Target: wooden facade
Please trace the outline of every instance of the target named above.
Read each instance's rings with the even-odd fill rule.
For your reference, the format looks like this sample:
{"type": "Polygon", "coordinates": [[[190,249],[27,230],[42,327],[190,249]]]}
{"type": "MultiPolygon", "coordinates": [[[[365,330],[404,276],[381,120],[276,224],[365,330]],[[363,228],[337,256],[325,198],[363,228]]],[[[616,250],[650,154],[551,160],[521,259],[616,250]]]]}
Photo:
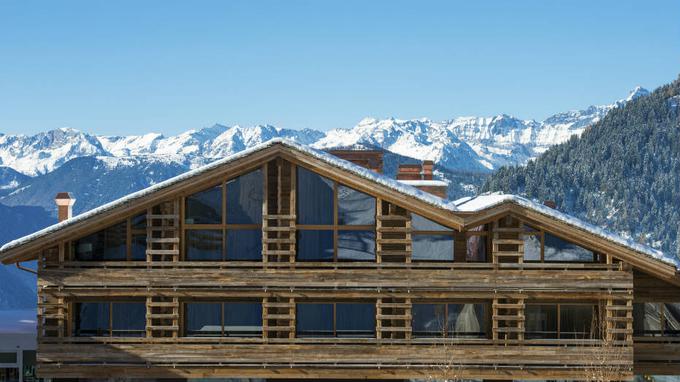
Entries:
{"type": "Polygon", "coordinates": [[[274,145],[192,179],[144,196],[98,216],[0,254],[5,263],[38,258],[38,373],[45,378],[145,378],[446,379],[453,369],[457,378],[494,379],[591,379],[624,380],[639,374],[680,374],[680,340],[671,336],[639,337],[634,336],[633,303],[680,303],[680,281],[674,267],[515,205],[502,205],[478,213],[447,211],[282,145],[274,145]],[[322,227],[299,223],[298,208],[298,166],[332,180],[335,198],[341,185],[375,197],[375,222],[371,227],[342,225],[335,203],[332,222],[322,227]],[[187,199],[199,192],[221,184],[223,213],[228,181],[253,170],[262,173],[262,213],[258,223],[231,223],[224,219],[211,225],[187,221],[187,199]],[[360,301],[375,307],[373,336],[301,336],[298,313],[300,304],[308,302],[360,301]],[[188,336],[188,303],[239,300],[262,304],[261,332],[254,336],[228,336],[224,335],[188,336]],[[141,336],[77,336],[77,304],[89,301],[131,302],[144,305],[146,318],[141,336]],[[480,336],[421,336],[414,332],[414,309],[423,304],[473,303],[485,308],[480,336]],[[261,253],[253,260],[230,260],[228,249],[219,261],[194,261],[187,256],[188,236],[197,229],[261,231],[261,253]],[[595,322],[588,337],[540,338],[528,335],[527,312],[538,304],[593,306],[595,322]],[[561,237],[593,251],[594,259],[587,262],[527,261],[525,254],[525,226],[561,237]],[[74,241],[125,220],[126,259],[101,261],[76,259],[74,241]],[[347,231],[372,230],[375,235],[375,258],[370,261],[342,261],[337,254],[338,235],[347,231]],[[329,231],[336,246],[328,261],[300,261],[300,232],[317,229],[329,231]],[[413,251],[419,236],[431,234],[451,237],[454,252],[450,261],[420,261],[413,251]],[[480,238],[487,251],[484,261],[466,261],[466,246],[470,237],[480,238]],[[447,228],[444,232],[415,229],[415,214],[447,228]],[[134,260],[134,237],[146,238],[145,259],[134,260]],[[134,218],[144,216],[146,228],[135,228],[134,218]]]}

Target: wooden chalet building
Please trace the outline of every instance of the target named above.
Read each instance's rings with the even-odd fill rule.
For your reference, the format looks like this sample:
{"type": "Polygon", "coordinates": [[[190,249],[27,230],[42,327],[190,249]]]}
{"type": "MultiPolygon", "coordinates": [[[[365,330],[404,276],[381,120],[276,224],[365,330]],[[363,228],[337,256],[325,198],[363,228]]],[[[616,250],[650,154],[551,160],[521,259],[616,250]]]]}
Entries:
{"type": "Polygon", "coordinates": [[[638,375],[680,375],[680,280],[676,261],[655,250],[614,235],[544,205],[510,195],[483,195],[453,202],[442,199],[442,183],[431,179],[432,165],[401,167],[399,181],[383,175],[380,153],[343,151],[333,155],[284,140],[273,140],[72,218],[69,211],[74,201],[68,193],[57,196],[62,222],[0,248],[0,260],[7,264],[38,260],[38,376],[50,379],[200,379],[213,378],[288,379],[367,379],[626,380],[638,375]]]}

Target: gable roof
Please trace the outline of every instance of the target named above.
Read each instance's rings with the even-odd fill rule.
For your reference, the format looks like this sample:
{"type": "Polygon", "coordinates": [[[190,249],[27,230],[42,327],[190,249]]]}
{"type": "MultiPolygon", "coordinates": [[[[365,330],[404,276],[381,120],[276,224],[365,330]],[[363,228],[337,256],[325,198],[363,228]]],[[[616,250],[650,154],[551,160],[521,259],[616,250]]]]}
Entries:
{"type": "Polygon", "coordinates": [[[437,208],[452,212],[456,211],[455,205],[451,202],[396,180],[330,154],[287,139],[275,138],[264,143],[231,155],[201,167],[179,175],[139,191],[133,193],[71,218],[40,230],[32,234],[13,240],[0,247],[0,261],[8,262],[8,252],[48,236],[61,230],[95,218],[105,213],[127,205],[135,201],[178,184],[191,180],[220,167],[228,165],[236,161],[277,145],[308,155],[340,170],[344,170],[367,180],[385,187],[405,196],[411,197],[437,208]]]}
{"type": "Polygon", "coordinates": [[[421,202],[447,214],[450,218],[455,218],[462,223],[461,216],[487,211],[503,205],[513,205],[536,212],[561,224],[576,228],[633,252],[638,253],[651,260],[660,261],[677,269],[680,265],[678,260],[665,255],[660,251],[623,237],[564,213],[515,195],[488,194],[451,201],[443,199],[397,180],[342,159],[323,151],[286,139],[277,138],[216,161],[131,194],[21,238],[12,241],[0,247],[0,261],[7,263],[26,260],[20,255],[36,245],[48,243],[53,237],[63,230],[73,228],[78,225],[89,224],[106,215],[129,206],[135,202],[194,180],[202,175],[211,173],[215,170],[276,147],[282,148],[286,152],[300,153],[311,163],[323,163],[340,172],[349,173],[378,186],[384,190],[390,190],[408,198],[412,201],[421,202]]]}
{"type": "Polygon", "coordinates": [[[452,202],[456,207],[458,212],[480,212],[486,210],[505,204],[514,204],[532,210],[552,219],[582,230],[606,240],[625,247],[629,249],[654,259],[659,260],[680,269],[680,260],[674,257],[668,256],[663,252],[612,232],[601,227],[592,224],[558,210],[516,195],[497,193],[491,193],[470,197],[462,198],[452,202]]]}

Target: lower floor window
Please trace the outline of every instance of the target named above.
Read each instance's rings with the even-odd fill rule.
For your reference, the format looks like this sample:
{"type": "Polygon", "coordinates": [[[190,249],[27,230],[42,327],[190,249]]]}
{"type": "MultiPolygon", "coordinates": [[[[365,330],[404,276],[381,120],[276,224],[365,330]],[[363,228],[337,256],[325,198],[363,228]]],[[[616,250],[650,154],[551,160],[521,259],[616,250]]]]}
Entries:
{"type": "Polygon", "coordinates": [[[262,303],[254,301],[231,301],[227,302],[207,302],[185,303],[185,336],[199,337],[257,337],[261,336],[262,330],[262,303]]]}
{"type": "Polygon", "coordinates": [[[142,302],[80,302],[75,304],[75,336],[80,336],[89,337],[93,336],[112,337],[142,337],[145,335],[146,317],[146,305],[142,302]]]}
{"type": "Polygon", "coordinates": [[[597,306],[593,304],[538,304],[527,304],[525,308],[526,326],[526,331],[525,336],[529,339],[590,339],[599,337],[599,333],[595,333],[597,313],[597,306]]]}
{"type": "Polygon", "coordinates": [[[373,337],[375,334],[375,303],[371,302],[362,303],[356,302],[328,303],[299,303],[296,307],[296,331],[298,336],[303,337],[373,337]]]}
{"type": "Polygon", "coordinates": [[[486,337],[487,329],[487,304],[481,303],[414,303],[412,307],[412,331],[414,336],[419,337],[486,337]]]}
{"type": "Polygon", "coordinates": [[[636,336],[680,336],[680,303],[636,303],[633,307],[633,312],[634,332],[636,336]]]}

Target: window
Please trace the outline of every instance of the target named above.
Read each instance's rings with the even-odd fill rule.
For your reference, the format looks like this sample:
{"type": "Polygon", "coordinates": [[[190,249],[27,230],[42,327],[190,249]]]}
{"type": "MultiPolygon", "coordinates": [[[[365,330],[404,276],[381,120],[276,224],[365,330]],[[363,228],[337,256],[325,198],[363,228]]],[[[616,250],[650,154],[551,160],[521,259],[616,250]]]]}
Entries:
{"type": "Polygon", "coordinates": [[[299,303],[296,307],[296,331],[298,336],[303,337],[373,337],[375,334],[375,303],[365,303],[344,302],[340,303],[299,303]]]}
{"type": "Polygon", "coordinates": [[[297,261],[375,261],[375,228],[376,198],[323,177],[311,171],[297,167],[297,261]]]}
{"type": "Polygon", "coordinates": [[[538,262],[594,262],[597,258],[596,254],[592,251],[573,243],[567,241],[559,237],[544,231],[536,229],[528,225],[524,225],[524,260],[538,262]]]}
{"type": "Polygon", "coordinates": [[[142,302],[83,302],[75,304],[75,336],[94,337],[142,337],[145,335],[146,313],[146,305],[142,302]]]}
{"type": "Polygon", "coordinates": [[[189,303],[185,304],[185,330],[186,336],[193,337],[260,337],[262,333],[262,306],[260,302],[250,301],[233,301],[229,302],[205,302],[189,303]]]}
{"type": "Polygon", "coordinates": [[[597,316],[596,312],[597,308],[595,304],[532,304],[526,304],[525,310],[526,324],[526,331],[525,335],[527,339],[588,339],[597,338],[599,334],[593,332],[597,327],[595,320],[597,316]]]}
{"type": "Polygon", "coordinates": [[[488,229],[486,225],[480,225],[482,226],[474,227],[466,232],[466,262],[487,262],[488,244],[488,229]]]}
{"type": "Polygon", "coordinates": [[[454,230],[441,225],[416,214],[412,214],[412,238],[413,242],[412,249],[412,259],[424,261],[454,261],[454,230]]]}
{"type": "Polygon", "coordinates": [[[487,308],[487,304],[481,303],[414,303],[412,307],[412,312],[413,316],[412,327],[413,335],[417,337],[468,337],[481,338],[486,337],[487,319],[486,320],[487,308]]]}
{"type": "Polygon", "coordinates": [[[635,303],[633,311],[634,321],[634,334],[637,336],[680,336],[680,303],[635,303]]]}
{"type": "Polygon", "coordinates": [[[226,260],[241,261],[262,261],[262,234],[261,230],[263,197],[263,180],[262,171],[258,169],[227,181],[227,182],[192,195],[186,198],[185,211],[185,255],[187,260],[194,261],[222,261],[226,260]]]}
{"type": "Polygon", "coordinates": [[[146,261],[146,214],[140,214],[102,230],[78,239],[71,242],[71,250],[74,258],[78,261],[124,261],[128,260],[139,261],[146,261]]]}
{"type": "Polygon", "coordinates": [[[0,364],[12,364],[17,363],[17,353],[15,352],[0,352],[0,364]]]}

